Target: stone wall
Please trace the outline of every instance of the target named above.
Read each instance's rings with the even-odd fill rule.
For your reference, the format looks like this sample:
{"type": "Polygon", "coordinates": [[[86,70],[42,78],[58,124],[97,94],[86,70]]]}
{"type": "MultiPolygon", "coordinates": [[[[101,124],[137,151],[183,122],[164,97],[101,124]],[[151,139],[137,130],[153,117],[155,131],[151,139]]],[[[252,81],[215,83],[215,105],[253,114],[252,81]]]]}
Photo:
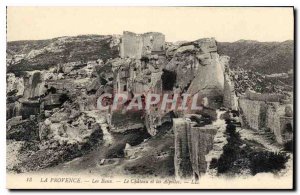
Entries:
{"type": "Polygon", "coordinates": [[[293,121],[292,110],[286,108],[292,108],[292,106],[288,104],[282,104],[279,102],[274,102],[279,96],[275,94],[259,94],[257,95],[253,95],[239,98],[239,105],[240,113],[243,119],[244,125],[245,126],[258,131],[264,131],[268,130],[274,134],[276,140],[279,144],[283,144],[288,141],[292,140],[293,132],[293,121]],[[270,102],[253,100],[253,99],[266,100],[271,100],[270,102]],[[251,99],[247,98],[251,97],[251,99]]]}
{"type": "Polygon", "coordinates": [[[284,95],[280,94],[263,93],[257,93],[253,91],[249,90],[248,89],[245,93],[246,98],[250,100],[260,101],[271,102],[280,102],[284,97],[284,95]]]}
{"type": "Polygon", "coordinates": [[[265,124],[266,115],[267,107],[266,103],[262,101],[258,101],[250,100],[242,97],[240,98],[239,99],[239,105],[240,111],[244,120],[245,123],[246,121],[246,126],[248,126],[253,129],[257,129],[256,130],[263,128],[265,124]]]}
{"type": "Polygon", "coordinates": [[[123,31],[122,41],[120,47],[120,54],[121,58],[131,58],[140,59],[144,56],[149,55],[156,53],[164,52],[165,48],[165,37],[162,33],[154,32],[150,32],[142,34],[136,34],[131,32],[125,31],[124,33],[123,31]]]}
{"type": "Polygon", "coordinates": [[[272,103],[274,104],[269,104],[267,109],[266,116],[266,127],[270,129],[270,131],[274,133],[280,126],[280,124],[278,112],[278,104],[272,103]]]}
{"type": "Polygon", "coordinates": [[[286,111],[286,105],[281,105],[278,103],[274,103],[270,104],[269,102],[266,117],[266,127],[272,131],[274,133],[276,141],[280,144],[284,144],[286,142],[292,140],[293,132],[293,117],[291,116],[287,116],[286,111]]]}

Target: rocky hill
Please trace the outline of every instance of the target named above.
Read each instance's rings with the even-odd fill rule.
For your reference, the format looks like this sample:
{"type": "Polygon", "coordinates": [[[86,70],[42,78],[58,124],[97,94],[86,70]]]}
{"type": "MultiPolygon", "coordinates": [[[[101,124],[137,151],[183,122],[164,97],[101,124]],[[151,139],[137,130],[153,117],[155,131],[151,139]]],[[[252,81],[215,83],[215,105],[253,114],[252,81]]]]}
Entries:
{"type": "MultiPolygon", "coordinates": [[[[82,35],[84,36],[68,37],[62,37],[45,40],[17,41],[9,42],[7,44],[7,58],[8,72],[14,72],[22,70],[28,70],[46,69],[58,63],[64,63],[72,61],[84,60],[95,60],[100,59],[104,60],[117,57],[119,52],[117,46],[119,36],[89,35],[82,35]],[[82,58],[84,55],[86,59],[82,58]]],[[[239,67],[248,70],[252,70],[267,74],[287,72],[293,69],[294,59],[294,41],[290,40],[282,42],[263,42],[244,40],[233,42],[218,42],[218,51],[220,55],[225,55],[230,56],[230,65],[233,69],[239,67]]]]}
{"type": "Polygon", "coordinates": [[[7,42],[7,71],[17,73],[15,72],[23,71],[40,70],[47,69],[61,63],[80,61],[85,62],[88,60],[94,60],[101,59],[104,61],[110,58],[114,58],[118,56],[118,42],[113,41],[118,41],[117,37],[112,36],[96,35],[82,35],[84,36],[68,37],[62,37],[45,40],[19,41],[7,42]]]}
{"type": "Polygon", "coordinates": [[[233,69],[238,67],[259,72],[267,74],[280,73],[285,73],[293,69],[294,59],[294,41],[290,40],[282,42],[263,42],[244,40],[239,41],[230,43],[231,42],[218,42],[218,51],[220,55],[226,55],[230,56],[230,65],[233,69]]]}

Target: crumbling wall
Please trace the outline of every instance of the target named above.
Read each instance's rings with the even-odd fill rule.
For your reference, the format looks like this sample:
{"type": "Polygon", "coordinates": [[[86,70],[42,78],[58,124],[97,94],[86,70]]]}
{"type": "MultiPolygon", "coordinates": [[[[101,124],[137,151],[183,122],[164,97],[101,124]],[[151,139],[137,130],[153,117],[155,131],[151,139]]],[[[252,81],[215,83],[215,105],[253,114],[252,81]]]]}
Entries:
{"type": "Polygon", "coordinates": [[[290,105],[279,105],[279,103],[270,103],[268,105],[266,121],[266,127],[268,128],[274,133],[276,141],[280,144],[283,144],[288,141],[292,140],[293,134],[293,117],[290,116],[288,112],[286,112],[286,107],[290,105]]]}
{"type": "Polygon", "coordinates": [[[269,130],[273,132],[276,140],[279,144],[283,144],[292,139],[293,133],[293,127],[292,106],[288,104],[282,104],[279,102],[282,98],[282,95],[272,94],[255,94],[251,92],[247,94],[243,97],[239,98],[239,106],[241,115],[246,126],[252,129],[262,131],[269,130]],[[259,100],[269,100],[267,101],[257,101],[259,100]]]}
{"type": "Polygon", "coordinates": [[[122,41],[120,47],[120,54],[121,58],[131,58],[140,59],[144,56],[149,55],[153,53],[159,53],[164,52],[165,48],[165,37],[162,33],[154,32],[150,32],[142,34],[136,34],[131,32],[125,31],[124,33],[123,31],[122,41]]]}
{"type": "Polygon", "coordinates": [[[265,102],[261,101],[257,101],[251,100],[241,97],[240,99],[239,97],[239,105],[242,116],[244,118],[244,122],[246,122],[246,125],[253,129],[255,129],[257,130],[263,127],[265,123],[267,108],[267,106],[265,102]]]}
{"type": "Polygon", "coordinates": [[[276,133],[274,134],[279,136],[276,136],[276,140],[280,143],[283,143],[282,144],[293,140],[293,129],[294,131],[293,123],[293,119],[292,117],[282,116],[280,118],[280,130],[278,132],[274,132],[276,133]],[[282,141],[283,142],[280,142],[280,137],[282,141]]]}
{"type": "Polygon", "coordinates": [[[165,50],[165,37],[162,33],[154,32],[148,32],[141,35],[143,39],[143,45],[142,56],[145,56],[151,54],[160,54],[164,52],[165,50]]]}
{"type": "Polygon", "coordinates": [[[245,97],[250,100],[260,101],[271,102],[280,102],[284,97],[284,95],[280,94],[264,93],[257,93],[253,91],[249,90],[248,89],[245,93],[245,97]]]}
{"type": "Polygon", "coordinates": [[[128,32],[127,31],[123,33],[122,39],[120,47],[120,54],[121,58],[127,58],[125,57],[140,59],[142,54],[142,50],[143,44],[142,37],[135,34],[136,33],[128,32]]]}

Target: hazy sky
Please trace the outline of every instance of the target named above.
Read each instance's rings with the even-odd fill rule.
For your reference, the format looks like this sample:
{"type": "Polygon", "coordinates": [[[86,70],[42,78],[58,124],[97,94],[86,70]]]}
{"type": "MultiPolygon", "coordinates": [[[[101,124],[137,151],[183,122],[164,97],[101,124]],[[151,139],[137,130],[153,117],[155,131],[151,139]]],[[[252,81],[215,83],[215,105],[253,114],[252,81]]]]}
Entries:
{"type": "Polygon", "coordinates": [[[206,37],[214,37],[219,41],[236,41],[241,39],[245,39],[263,41],[284,41],[293,39],[293,25],[294,21],[292,8],[230,8],[226,7],[222,8],[202,7],[8,7],[7,12],[7,41],[20,40],[30,40],[45,39],[63,36],[70,36],[86,34],[121,34],[125,30],[140,33],[151,31],[156,31],[164,33],[167,41],[190,40],[206,37]]]}

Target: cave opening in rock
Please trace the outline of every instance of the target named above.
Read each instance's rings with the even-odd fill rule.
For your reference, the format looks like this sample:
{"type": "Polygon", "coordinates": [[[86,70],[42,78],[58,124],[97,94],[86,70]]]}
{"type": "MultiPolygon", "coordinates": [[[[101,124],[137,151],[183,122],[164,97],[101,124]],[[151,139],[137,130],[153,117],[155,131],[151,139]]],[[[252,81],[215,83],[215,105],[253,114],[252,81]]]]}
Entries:
{"type": "Polygon", "coordinates": [[[173,88],[176,82],[176,76],[177,76],[175,72],[166,70],[163,70],[163,73],[161,77],[162,80],[163,90],[173,90],[173,88]]]}

